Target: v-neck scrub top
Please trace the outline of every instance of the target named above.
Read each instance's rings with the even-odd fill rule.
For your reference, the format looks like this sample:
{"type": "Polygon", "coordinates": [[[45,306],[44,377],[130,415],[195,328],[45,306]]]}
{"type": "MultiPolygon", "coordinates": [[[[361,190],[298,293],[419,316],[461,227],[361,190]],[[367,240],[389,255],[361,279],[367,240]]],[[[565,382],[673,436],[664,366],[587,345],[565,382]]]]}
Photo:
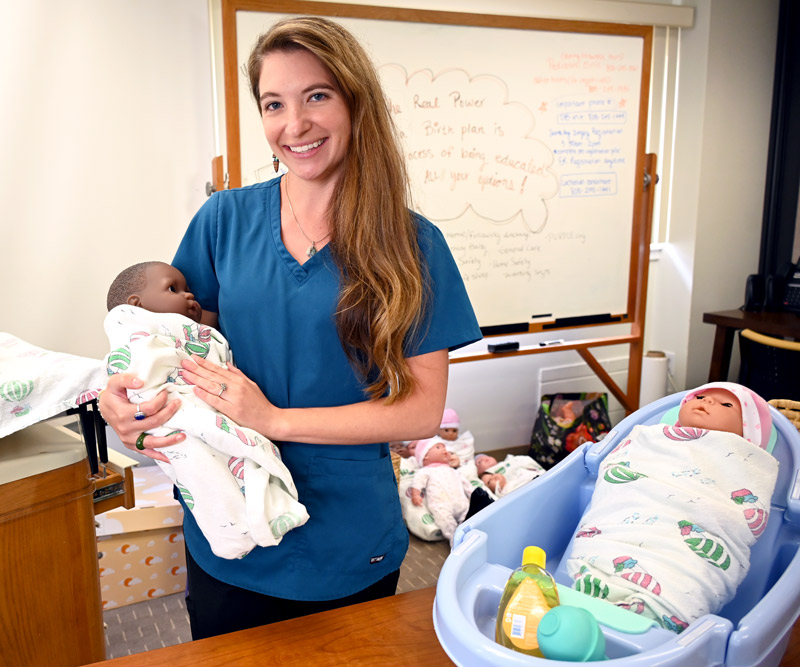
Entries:
{"type": "MultiPolygon", "coordinates": [[[[230,343],[236,365],[257,384],[272,403],[281,408],[341,406],[366,400],[365,386],[348,362],[333,320],[341,280],[328,245],[301,266],[289,253],[281,240],[280,178],[268,182],[213,194],[192,221],[173,260],[204,309],[219,313],[219,328],[230,343]]],[[[216,558],[189,511],[184,508],[184,534],[191,556],[210,575],[232,585],[278,597],[299,600],[329,600],[351,595],[369,586],[400,567],[408,546],[408,534],[402,519],[398,491],[387,443],[360,445],[319,445],[295,442],[276,442],[311,518],[305,525],[288,532],[278,546],[256,548],[240,560],[216,558]]],[[[417,214],[418,240],[429,274],[430,298],[426,318],[416,339],[405,342],[408,357],[443,349],[456,349],[482,337],[458,269],[439,229],[417,214]]]]}

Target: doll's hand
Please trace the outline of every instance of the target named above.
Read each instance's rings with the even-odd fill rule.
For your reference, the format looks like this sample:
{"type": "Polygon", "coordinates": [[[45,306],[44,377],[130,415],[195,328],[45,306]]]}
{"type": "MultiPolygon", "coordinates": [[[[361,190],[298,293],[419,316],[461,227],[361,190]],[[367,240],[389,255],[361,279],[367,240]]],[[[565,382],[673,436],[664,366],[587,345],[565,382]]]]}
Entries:
{"type": "Polygon", "coordinates": [[[423,505],[423,501],[420,490],[415,489],[411,489],[411,501],[413,505],[419,507],[423,505]]]}
{"type": "Polygon", "coordinates": [[[190,384],[194,385],[194,393],[213,408],[230,418],[240,426],[248,427],[269,438],[275,435],[273,425],[280,411],[265,396],[257,384],[248,378],[244,373],[230,363],[226,369],[197,356],[192,356],[191,359],[182,361],[182,376],[190,384]]]}
{"type": "Polygon", "coordinates": [[[181,403],[178,399],[168,402],[167,391],[162,391],[153,399],[137,404],[131,403],[128,398],[127,389],[139,389],[144,385],[140,379],[130,374],[117,374],[110,377],[106,388],[101,393],[98,404],[103,418],[117,434],[125,447],[140,454],[156,460],[170,462],[164,454],[158,452],[158,448],[173,445],[183,441],[186,437],[182,432],[160,437],[146,434],[148,430],[161,426],[177,412],[181,403]],[[137,412],[144,414],[145,418],[137,420],[134,416],[137,412]]]}

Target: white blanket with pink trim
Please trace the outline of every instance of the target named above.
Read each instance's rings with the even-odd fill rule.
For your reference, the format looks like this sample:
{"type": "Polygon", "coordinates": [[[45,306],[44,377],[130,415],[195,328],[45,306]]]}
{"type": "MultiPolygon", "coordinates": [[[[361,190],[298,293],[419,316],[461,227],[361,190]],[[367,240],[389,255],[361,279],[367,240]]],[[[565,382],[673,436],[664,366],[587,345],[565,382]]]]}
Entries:
{"type": "Polygon", "coordinates": [[[734,434],[660,424],[634,427],[629,437],[604,458],[590,504],[579,525],[567,565],[576,589],[657,620],[661,625],[678,632],[705,613],[716,613],[731,599],[750,568],[750,548],[765,529],[779,464],[770,454],[734,434]]]}

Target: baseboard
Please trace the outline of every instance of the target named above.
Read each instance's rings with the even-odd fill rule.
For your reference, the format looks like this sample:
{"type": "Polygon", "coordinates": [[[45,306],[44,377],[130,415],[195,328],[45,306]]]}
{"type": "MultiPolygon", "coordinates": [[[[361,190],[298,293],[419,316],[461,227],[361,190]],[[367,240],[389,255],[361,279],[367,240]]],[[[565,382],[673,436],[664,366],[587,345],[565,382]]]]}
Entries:
{"type": "Polygon", "coordinates": [[[480,452],[476,452],[476,454],[481,453],[493,456],[493,457],[499,461],[504,460],[508,454],[519,455],[527,455],[530,447],[527,443],[526,445],[522,445],[499,449],[480,452]]]}

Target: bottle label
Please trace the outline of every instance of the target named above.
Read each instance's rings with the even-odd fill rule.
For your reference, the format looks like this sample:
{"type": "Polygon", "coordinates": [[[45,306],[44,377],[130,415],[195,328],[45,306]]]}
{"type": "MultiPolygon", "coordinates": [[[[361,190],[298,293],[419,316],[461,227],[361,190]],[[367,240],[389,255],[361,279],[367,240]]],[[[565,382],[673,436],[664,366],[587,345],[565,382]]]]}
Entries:
{"type": "Polygon", "coordinates": [[[526,578],[520,583],[506,607],[502,623],[504,633],[515,647],[525,650],[533,650],[539,648],[537,633],[538,626],[541,619],[549,610],[549,606],[542,592],[536,582],[531,578],[526,578]]]}

